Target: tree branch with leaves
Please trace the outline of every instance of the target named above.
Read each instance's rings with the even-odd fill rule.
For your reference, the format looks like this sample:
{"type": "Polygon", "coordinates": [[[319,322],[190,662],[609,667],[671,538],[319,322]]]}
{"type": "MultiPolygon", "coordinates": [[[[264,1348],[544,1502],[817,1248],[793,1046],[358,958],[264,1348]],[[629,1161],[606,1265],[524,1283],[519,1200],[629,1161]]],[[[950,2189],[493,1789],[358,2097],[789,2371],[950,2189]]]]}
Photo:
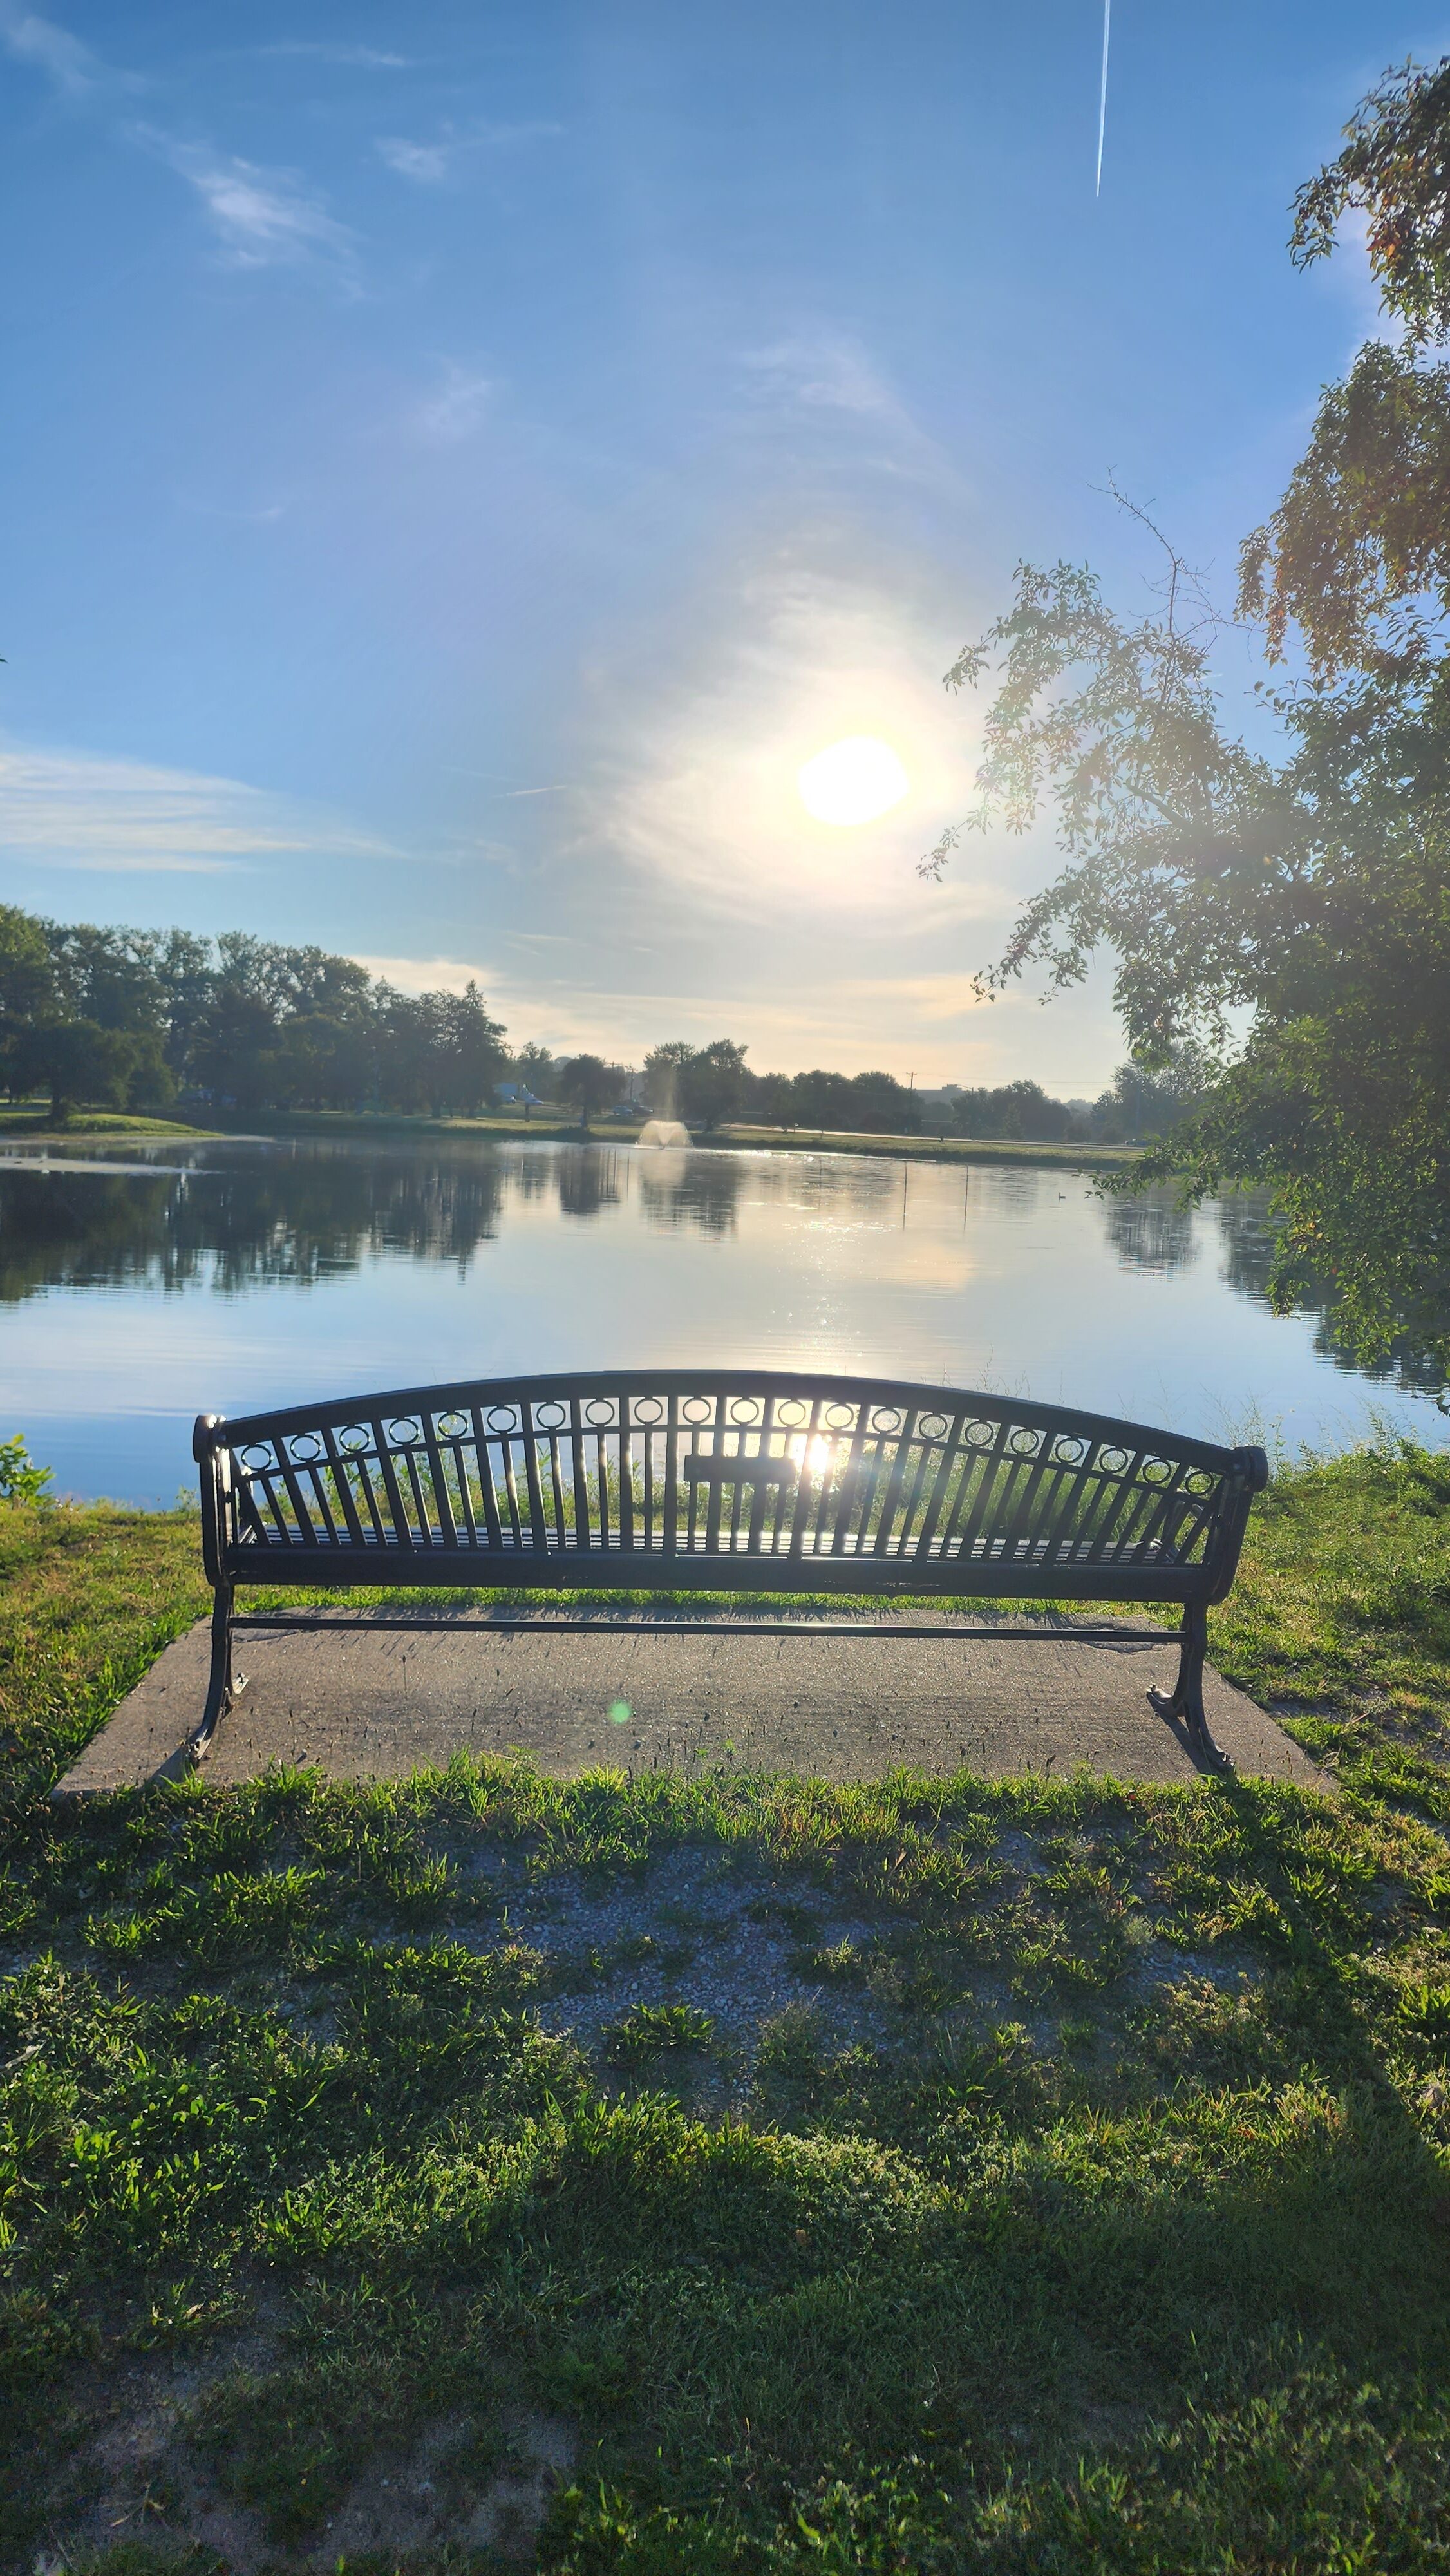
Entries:
{"type": "Polygon", "coordinates": [[[945,674],[948,689],[993,683],[975,808],[921,862],[935,876],[970,831],[1024,832],[1050,814],[1063,865],[1025,906],[981,989],[993,993],[1036,968],[1058,989],[1078,982],[1105,949],[1134,1059],[1151,1071],[1194,1049],[1210,1077],[1202,1103],[1138,1168],[1137,1182],[1174,1175],[1190,1197],[1248,1182],[1273,1190],[1281,1233],[1271,1290],[1280,1307],[1327,1280],[1339,1330],[1361,1359],[1377,1359],[1397,1339],[1450,1373],[1450,369],[1435,352],[1450,334],[1450,70],[1394,74],[1356,114],[1340,158],[1299,194],[1291,250],[1301,262],[1325,254],[1346,211],[1363,212],[1382,294],[1404,337],[1363,350],[1345,383],[1325,393],[1308,450],[1275,514],[1244,548],[1239,614],[1261,621],[1266,661],[1260,702],[1278,731],[1278,756],[1252,750],[1225,730],[1208,666],[1218,624],[1193,579],[1145,511],[1135,510],[1168,555],[1160,612],[1135,622],[1116,617],[1087,568],[1019,566],[1012,605],[945,674]]]}

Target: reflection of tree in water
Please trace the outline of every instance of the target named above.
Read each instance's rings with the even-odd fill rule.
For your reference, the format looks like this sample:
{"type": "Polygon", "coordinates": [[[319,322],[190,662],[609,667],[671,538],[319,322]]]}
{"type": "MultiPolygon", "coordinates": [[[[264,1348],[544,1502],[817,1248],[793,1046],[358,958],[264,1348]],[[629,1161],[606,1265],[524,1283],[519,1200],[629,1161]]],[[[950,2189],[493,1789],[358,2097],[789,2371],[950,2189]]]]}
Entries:
{"type": "Polygon", "coordinates": [[[547,1197],[556,1182],[557,1155],[538,1149],[511,1153],[506,1164],[510,1192],[528,1202],[547,1197]]]}
{"type": "MultiPolygon", "coordinates": [[[[1243,1191],[1229,1194],[1217,1204],[1217,1217],[1226,1256],[1222,1276],[1237,1291],[1266,1304],[1275,1240],[1268,1193],[1243,1191]]],[[[1314,1349],[1338,1369],[1381,1383],[1393,1382],[1403,1392],[1438,1392],[1445,1382],[1439,1371],[1428,1367],[1405,1343],[1396,1342],[1382,1361],[1368,1365],[1352,1356],[1336,1336],[1330,1319],[1331,1295],[1327,1288],[1315,1282],[1300,1299],[1297,1310],[1315,1317],[1314,1349]]]]}
{"type": "Polygon", "coordinates": [[[1192,1211],[1180,1206],[1172,1192],[1146,1192],[1139,1196],[1106,1201],[1106,1234],[1121,1263],[1160,1275],[1184,1268],[1197,1258],[1192,1211]]]}
{"type": "Polygon", "coordinates": [[[1274,1239],[1269,1213],[1269,1198],[1264,1192],[1243,1192],[1228,1195],[1217,1204],[1217,1217],[1225,1254],[1223,1275],[1227,1282],[1241,1293],[1266,1302],[1274,1239]]]}
{"type": "Polygon", "coordinates": [[[168,1203],[182,1185],[170,1178],[146,1179],[18,1172],[0,1175],[0,1302],[14,1303],[47,1287],[116,1285],[142,1281],[170,1285],[168,1203]]]}
{"type": "Polygon", "coordinates": [[[17,1170],[0,1173],[0,1301],[13,1302],[45,1287],[145,1284],[166,1289],[181,1288],[207,1273],[224,1292],[281,1284],[305,1285],[356,1267],[367,1255],[390,1249],[465,1266],[480,1242],[496,1232],[502,1189],[496,1158],[360,1154],[323,1148],[232,1159],[200,1172],[147,1178],[17,1170]]]}
{"type": "Polygon", "coordinates": [[[620,1156],[617,1150],[582,1147],[564,1148],[554,1159],[560,1209],[564,1215],[587,1218],[595,1217],[603,1207],[616,1204],[620,1197],[620,1156]]]}
{"type": "Polygon", "coordinates": [[[700,1153],[690,1155],[676,1154],[639,1163],[641,1207],[647,1223],[664,1230],[690,1226],[709,1236],[734,1232],[745,1170],[732,1156],[700,1153]]]}

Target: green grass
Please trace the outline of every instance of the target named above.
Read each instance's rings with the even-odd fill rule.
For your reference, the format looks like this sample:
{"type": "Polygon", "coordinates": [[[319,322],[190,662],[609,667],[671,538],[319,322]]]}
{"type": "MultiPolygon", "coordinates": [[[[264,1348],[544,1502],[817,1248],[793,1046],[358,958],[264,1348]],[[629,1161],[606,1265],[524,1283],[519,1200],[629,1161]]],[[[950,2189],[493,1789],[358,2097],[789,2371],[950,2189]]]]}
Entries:
{"type": "MultiPolygon", "coordinates": [[[[261,1110],[245,1115],[239,1112],[223,1115],[224,1131],[271,1136],[297,1135],[397,1139],[449,1137],[497,1141],[508,1138],[543,1142],[578,1140],[580,1132],[577,1116],[561,1105],[550,1105],[546,1114],[527,1119],[520,1113],[501,1111],[473,1116],[378,1110],[261,1110]]],[[[639,1124],[594,1121],[595,1141],[633,1142],[639,1124]]]]}
{"type": "Polygon", "coordinates": [[[757,1149],[765,1148],[809,1152],[820,1146],[835,1154],[887,1155],[917,1160],[1045,1166],[1086,1170],[1109,1169],[1138,1161],[1142,1147],[994,1139],[971,1139],[927,1133],[901,1136],[773,1127],[737,1123],[721,1128],[711,1141],[757,1149]]]}
{"type": "Polygon", "coordinates": [[[35,1103],[0,1105],[0,1140],[22,1138],[26,1140],[75,1142],[103,1136],[211,1138],[220,1131],[149,1115],[79,1108],[65,1124],[58,1127],[47,1108],[35,1103]]]}
{"type": "Polygon", "coordinates": [[[1214,1618],[1212,1652],[1221,1669],[1290,1724],[1299,1741],[1353,1785],[1391,1797],[1404,1793],[1440,1825],[1450,1825],[1450,1798],[1441,1766],[1450,1763],[1450,1453],[1387,1440],[1338,1458],[1308,1461],[1279,1473],[1255,1512],[1235,1591],[1214,1618]]]}
{"type": "Polygon", "coordinates": [[[1,2562],[145,2576],[162,2567],[464,2571],[512,2553],[562,2571],[1131,2571],[1131,2576],[1443,2570],[1450,2561],[1450,1783],[1450,1465],[1390,1447],[1281,1474],[1262,1508],[1212,1651],[1338,1775],[1333,1797],[1217,1779],[1183,1789],[902,1778],[855,1789],[733,1772],[549,1782],[525,1766],[485,1761],[374,1790],[279,1773],[240,1790],[188,1784],[59,1810],[46,1790],[158,1648],[203,1608],[191,1519],[97,1509],[0,1511],[0,1799],[5,1827],[0,2055],[1,2562]]]}

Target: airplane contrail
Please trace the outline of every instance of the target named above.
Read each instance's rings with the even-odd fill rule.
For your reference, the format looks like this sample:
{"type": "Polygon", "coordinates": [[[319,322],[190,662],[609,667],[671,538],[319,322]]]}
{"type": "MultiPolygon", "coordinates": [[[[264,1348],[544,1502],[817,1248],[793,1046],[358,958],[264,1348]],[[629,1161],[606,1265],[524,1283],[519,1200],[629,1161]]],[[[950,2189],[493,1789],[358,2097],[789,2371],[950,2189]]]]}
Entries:
{"type": "Polygon", "coordinates": [[[1099,126],[1095,194],[1100,197],[1105,131],[1109,54],[1111,0],[1104,0],[1099,126]]]}

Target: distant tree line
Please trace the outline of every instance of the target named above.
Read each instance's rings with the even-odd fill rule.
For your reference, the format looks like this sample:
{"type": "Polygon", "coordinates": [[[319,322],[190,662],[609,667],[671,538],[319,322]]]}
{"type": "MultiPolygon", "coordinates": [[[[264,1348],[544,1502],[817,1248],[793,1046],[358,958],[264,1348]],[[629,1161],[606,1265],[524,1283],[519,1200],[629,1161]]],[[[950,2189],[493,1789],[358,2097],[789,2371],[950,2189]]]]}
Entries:
{"type": "Polygon", "coordinates": [[[0,905],[0,1078],[13,1100],[46,1091],[57,1119],[80,1107],[159,1112],[187,1104],[257,1116],[272,1110],[369,1110],[471,1115],[493,1106],[505,1081],[530,1100],[569,1104],[587,1121],[628,1104],[708,1130],[737,1120],[807,1130],[894,1134],[927,1132],[1036,1141],[1162,1136],[1198,1095],[1192,1065],[1152,1077],[1126,1066],[1097,1102],[1055,1100],[1028,1079],[992,1089],[916,1092],[885,1071],[756,1073],[734,1040],[664,1042],[646,1056],[641,1077],[593,1052],[560,1058],[535,1042],[512,1049],[476,987],[407,995],[347,957],[228,931],[213,941],[187,932],[61,923],[0,905]]]}
{"type": "Polygon", "coordinates": [[[180,1095],[249,1113],[276,1108],[364,1108],[469,1113],[486,1106],[510,1065],[502,1029],[471,982],[463,993],[404,994],[346,957],[229,932],[212,941],[186,932],[60,924],[0,906],[0,1073],[13,1099],[46,1090],[59,1117],[78,1105],[152,1111],[173,1107],[180,1095]]]}
{"type": "Polygon", "coordinates": [[[1185,1051],[1172,1064],[1152,1074],[1131,1063],[1120,1066],[1110,1086],[1093,1101],[1052,1098],[1035,1081],[1022,1079],[996,1088],[961,1089],[950,1085],[939,1097],[951,1103],[956,1134],[980,1139],[1114,1143],[1151,1141],[1167,1137],[1198,1103],[1205,1081],[1196,1059],[1185,1051]]]}
{"type": "MultiPolygon", "coordinates": [[[[643,1104],[654,1114],[710,1129],[733,1121],[811,1130],[885,1134],[935,1133],[988,1140],[1117,1142],[1159,1138],[1169,1133],[1199,1099],[1204,1078],[1196,1058],[1187,1049],[1153,1075],[1126,1064],[1096,1101],[1056,1099],[1028,1078],[990,1089],[951,1085],[919,1093],[885,1071],[871,1070],[850,1076],[819,1068],[794,1074],[758,1073],[746,1064],[746,1047],[721,1038],[699,1049],[684,1041],[665,1042],[646,1055],[643,1104]]],[[[584,1056],[559,1067],[558,1097],[583,1103],[587,1087],[591,1109],[617,1097],[628,1078],[621,1068],[584,1056]]]]}

